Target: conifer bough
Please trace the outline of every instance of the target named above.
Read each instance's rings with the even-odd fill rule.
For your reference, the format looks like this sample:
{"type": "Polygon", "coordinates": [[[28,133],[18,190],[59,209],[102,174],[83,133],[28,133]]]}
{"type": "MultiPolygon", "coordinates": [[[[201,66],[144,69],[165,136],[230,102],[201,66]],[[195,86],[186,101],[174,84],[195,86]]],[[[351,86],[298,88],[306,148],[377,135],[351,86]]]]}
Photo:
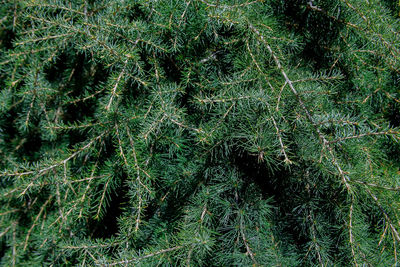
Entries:
{"type": "Polygon", "coordinates": [[[377,0],[286,1],[248,0],[79,0],[2,0],[0,10],[0,264],[6,266],[343,266],[397,266],[400,237],[400,67],[399,8],[397,1],[377,0]]]}

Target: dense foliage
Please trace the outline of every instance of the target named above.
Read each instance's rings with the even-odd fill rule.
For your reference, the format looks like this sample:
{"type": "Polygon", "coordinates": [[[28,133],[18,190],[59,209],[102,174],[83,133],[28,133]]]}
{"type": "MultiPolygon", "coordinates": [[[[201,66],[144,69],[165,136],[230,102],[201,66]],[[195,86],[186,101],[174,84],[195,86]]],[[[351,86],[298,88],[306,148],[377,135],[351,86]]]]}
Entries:
{"type": "Polygon", "coordinates": [[[90,0],[1,0],[0,11],[0,257],[3,266],[82,266],[91,265],[114,266],[399,266],[400,218],[400,27],[397,1],[371,0],[90,0]]]}

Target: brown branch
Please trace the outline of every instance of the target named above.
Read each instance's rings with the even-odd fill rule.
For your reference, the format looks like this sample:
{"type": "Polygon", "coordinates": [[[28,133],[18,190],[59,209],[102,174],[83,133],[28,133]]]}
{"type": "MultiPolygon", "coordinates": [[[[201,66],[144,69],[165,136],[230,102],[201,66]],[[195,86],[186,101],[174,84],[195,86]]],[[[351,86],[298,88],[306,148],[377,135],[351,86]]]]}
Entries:
{"type": "Polygon", "coordinates": [[[121,79],[125,72],[127,64],[129,58],[128,58],[124,61],[124,65],[121,72],[120,73],[112,90],[111,96],[107,106],[106,105],[106,110],[109,111],[111,105],[114,97],[117,96],[116,90],[117,90],[119,83],[121,79]]]}
{"type": "Polygon", "coordinates": [[[52,198],[53,197],[51,194],[50,196],[42,206],[33,223],[28,231],[27,236],[26,234],[25,242],[23,250],[25,251],[27,247],[30,235],[33,229],[37,224],[37,222],[43,212],[45,208],[52,198]]]}
{"type": "Polygon", "coordinates": [[[352,139],[356,139],[368,136],[387,135],[395,135],[395,138],[400,139],[400,136],[396,136],[399,135],[400,135],[400,132],[396,131],[388,130],[390,131],[375,132],[371,132],[357,135],[340,138],[337,139],[332,141],[328,141],[327,144],[332,144],[347,140],[352,139]]]}
{"type": "Polygon", "coordinates": [[[169,248],[160,250],[156,252],[150,253],[146,255],[124,260],[111,263],[107,264],[102,264],[102,266],[113,266],[125,264],[126,265],[130,264],[133,262],[137,262],[141,260],[153,257],[159,255],[178,250],[183,248],[183,246],[177,246],[175,247],[169,248]]]}
{"type": "Polygon", "coordinates": [[[247,241],[244,231],[243,219],[241,215],[239,215],[240,217],[240,233],[244,244],[246,248],[247,254],[249,255],[255,266],[259,266],[259,264],[256,260],[254,254],[251,249],[247,241]]]}
{"type": "Polygon", "coordinates": [[[353,209],[353,203],[354,199],[352,196],[352,200],[349,212],[349,239],[351,247],[352,255],[355,266],[358,267],[358,264],[356,259],[354,245],[355,247],[354,241],[354,237],[352,231],[352,227],[353,209]]]}
{"type": "Polygon", "coordinates": [[[324,135],[323,135],[318,127],[314,121],[309,111],[295,88],[294,88],[293,83],[289,78],[281,64],[280,61],[262,34],[250,23],[248,23],[249,27],[259,38],[262,41],[273,58],[275,62],[277,67],[280,71],[285,80],[292,92],[296,97],[307,118],[314,128],[317,133],[322,144],[324,148],[328,150],[332,160],[333,165],[335,166],[338,171],[343,183],[346,187],[348,192],[350,192],[350,187],[349,182],[348,184],[349,179],[338,163],[336,158],[334,155],[333,150],[330,146],[324,135]]]}
{"type": "Polygon", "coordinates": [[[400,237],[399,234],[393,224],[389,216],[382,206],[379,202],[379,200],[371,191],[367,186],[366,189],[366,190],[368,193],[374,200],[384,216],[388,222],[390,227],[393,234],[393,236],[398,243],[400,241],[400,237]]]}

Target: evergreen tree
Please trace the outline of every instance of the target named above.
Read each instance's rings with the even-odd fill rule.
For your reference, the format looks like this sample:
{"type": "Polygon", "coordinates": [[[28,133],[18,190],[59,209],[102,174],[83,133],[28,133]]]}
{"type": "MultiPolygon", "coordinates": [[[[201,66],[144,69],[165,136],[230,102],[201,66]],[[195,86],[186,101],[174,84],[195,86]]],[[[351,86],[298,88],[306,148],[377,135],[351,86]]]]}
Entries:
{"type": "Polygon", "coordinates": [[[400,218],[400,30],[398,1],[380,0],[167,0],[1,0],[0,11],[0,256],[3,266],[296,266],[399,266],[400,218]]]}

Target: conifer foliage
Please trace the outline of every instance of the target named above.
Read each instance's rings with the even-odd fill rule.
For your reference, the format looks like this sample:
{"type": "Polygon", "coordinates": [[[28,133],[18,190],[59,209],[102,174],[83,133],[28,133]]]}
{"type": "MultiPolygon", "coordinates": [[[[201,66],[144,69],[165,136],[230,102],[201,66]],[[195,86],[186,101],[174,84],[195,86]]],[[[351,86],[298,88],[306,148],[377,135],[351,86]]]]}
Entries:
{"type": "Polygon", "coordinates": [[[0,12],[0,264],[7,266],[298,266],[394,266],[399,265],[400,219],[400,27],[397,1],[371,0],[81,0],[1,0],[0,12]]]}

